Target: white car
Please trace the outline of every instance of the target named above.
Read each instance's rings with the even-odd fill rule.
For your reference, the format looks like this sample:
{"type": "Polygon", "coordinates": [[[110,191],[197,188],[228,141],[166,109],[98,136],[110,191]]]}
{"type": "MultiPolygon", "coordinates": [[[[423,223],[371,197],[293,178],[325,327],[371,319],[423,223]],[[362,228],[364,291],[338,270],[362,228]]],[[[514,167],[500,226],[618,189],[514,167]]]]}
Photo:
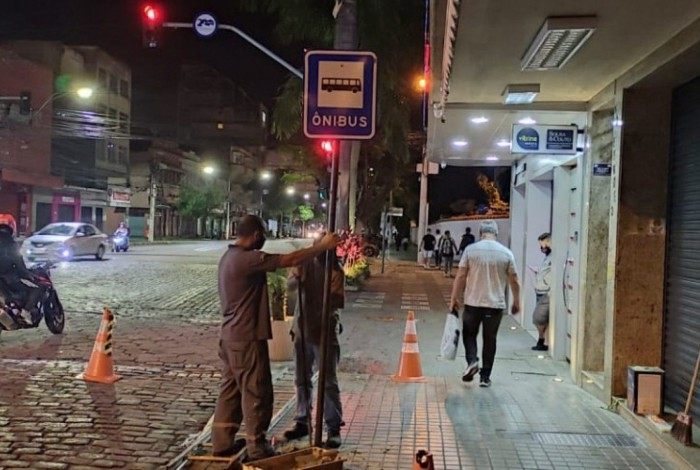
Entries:
{"type": "Polygon", "coordinates": [[[82,256],[93,256],[98,260],[102,259],[109,244],[108,236],[91,224],[72,222],[62,222],[48,225],[38,232],[27,238],[23,243],[21,249],[21,254],[31,262],[39,260],[70,260],[82,256]]]}

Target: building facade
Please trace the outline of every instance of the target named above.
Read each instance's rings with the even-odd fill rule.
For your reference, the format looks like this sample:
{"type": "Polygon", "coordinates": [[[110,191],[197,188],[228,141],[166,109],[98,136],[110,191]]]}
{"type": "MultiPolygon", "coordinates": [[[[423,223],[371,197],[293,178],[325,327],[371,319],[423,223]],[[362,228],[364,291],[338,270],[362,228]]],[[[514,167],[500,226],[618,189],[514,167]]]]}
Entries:
{"type": "MultiPolygon", "coordinates": [[[[664,368],[666,411],[682,410],[700,343],[700,311],[696,308],[700,293],[700,272],[696,268],[700,236],[700,189],[697,183],[700,147],[700,3],[686,0],[671,3],[622,1],[612,4],[588,1],[529,4],[507,1],[498,10],[487,8],[486,1],[466,2],[443,0],[432,3],[430,122],[427,159],[436,163],[482,165],[493,159],[512,163],[513,172],[510,245],[520,266],[525,309],[520,322],[530,331],[534,295],[525,265],[536,265],[541,258],[536,237],[544,231],[552,232],[554,252],[549,341],[552,358],[569,361],[572,379],[606,403],[627,395],[628,367],[637,365],[664,368]],[[513,141],[521,125],[572,125],[579,129],[576,151],[567,156],[555,151],[531,155],[516,149],[513,141]],[[564,33],[568,41],[555,42],[556,53],[540,52],[546,37],[564,33]],[[530,98],[512,105],[513,91],[528,88],[530,98]]],[[[696,391],[693,413],[700,413],[700,391],[696,391]]]]}
{"type": "MultiPolygon", "coordinates": [[[[21,115],[18,97],[27,91],[30,95],[30,102],[39,106],[46,102],[45,113],[52,113],[51,97],[53,92],[53,74],[51,70],[21,57],[11,50],[0,47],[0,97],[0,144],[0,213],[12,215],[16,219],[19,235],[25,235],[34,230],[37,215],[33,197],[34,191],[52,191],[63,187],[63,179],[51,174],[51,126],[32,118],[31,114],[21,115]]],[[[52,207],[48,210],[54,210],[58,208],[52,207]]]]}
{"type": "Polygon", "coordinates": [[[47,107],[37,113],[36,118],[52,129],[51,162],[52,172],[63,179],[65,184],[59,191],[39,190],[34,192],[34,209],[37,216],[33,223],[32,230],[38,229],[50,222],[75,220],[92,223],[106,231],[111,231],[124,219],[129,205],[128,176],[131,111],[131,73],[129,67],[97,47],[89,46],[67,46],[61,43],[49,41],[11,41],[6,46],[25,58],[50,69],[53,74],[54,91],[51,113],[47,107]],[[80,98],[75,91],[81,88],[90,88],[93,94],[88,98],[80,98]],[[111,194],[120,194],[119,198],[111,198],[111,194]]]}

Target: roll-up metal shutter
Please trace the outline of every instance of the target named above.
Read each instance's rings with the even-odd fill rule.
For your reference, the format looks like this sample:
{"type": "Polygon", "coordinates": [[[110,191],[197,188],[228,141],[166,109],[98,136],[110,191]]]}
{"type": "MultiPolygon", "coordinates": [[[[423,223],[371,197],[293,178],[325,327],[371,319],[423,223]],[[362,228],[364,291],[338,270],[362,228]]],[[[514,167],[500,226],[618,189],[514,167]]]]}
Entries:
{"type": "MultiPolygon", "coordinates": [[[[667,243],[665,335],[664,348],[664,365],[666,372],[666,404],[677,411],[684,408],[690,381],[700,345],[700,78],[675,89],[673,101],[673,124],[669,195],[669,227],[667,243]]],[[[700,390],[696,390],[692,414],[700,420],[700,390]]]]}

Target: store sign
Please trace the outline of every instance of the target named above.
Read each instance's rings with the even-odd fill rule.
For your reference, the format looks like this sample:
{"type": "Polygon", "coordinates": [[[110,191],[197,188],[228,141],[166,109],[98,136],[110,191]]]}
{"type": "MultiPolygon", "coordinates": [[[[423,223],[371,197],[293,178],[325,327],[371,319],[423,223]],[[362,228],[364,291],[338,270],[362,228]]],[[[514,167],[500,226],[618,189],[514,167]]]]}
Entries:
{"type": "Polygon", "coordinates": [[[542,154],[559,155],[576,154],[577,150],[578,130],[577,126],[531,125],[514,125],[512,139],[511,153],[518,154],[542,154]]]}
{"type": "Polygon", "coordinates": [[[611,164],[594,164],[593,169],[593,175],[598,176],[611,176],[612,172],[612,168],[611,164]]]}
{"type": "Polygon", "coordinates": [[[129,188],[112,186],[108,189],[109,197],[109,207],[130,207],[131,203],[131,192],[129,188]]]}

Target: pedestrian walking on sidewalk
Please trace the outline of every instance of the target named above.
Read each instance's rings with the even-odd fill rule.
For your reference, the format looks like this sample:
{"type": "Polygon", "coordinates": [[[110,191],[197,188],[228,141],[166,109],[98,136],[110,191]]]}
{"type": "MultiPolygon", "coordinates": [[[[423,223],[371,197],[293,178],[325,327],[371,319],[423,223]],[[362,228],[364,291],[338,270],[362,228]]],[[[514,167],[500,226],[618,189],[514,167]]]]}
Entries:
{"type": "Polygon", "coordinates": [[[264,458],[275,454],[265,435],[271,421],[273,408],[273,392],[267,341],[272,338],[266,273],[282,267],[297,266],[325,251],[336,247],[340,239],[335,234],[328,234],[314,246],[283,255],[270,254],[260,251],[265,242],[265,225],[258,216],[248,215],[241,219],[237,229],[238,241],[230,246],[219,262],[218,279],[220,303],[223,317],[219,345],[219,356],[222,361],[222,380],[216,405],[212,433],[213,454],[217,456],[233,455],[236,451],[235,437],[243,420],[245,424],[247,453],[250,459],[264,458]]]}
{"type": "MultiPolygon", "coordinates": [[[[308,424],[311,416],[312,402],[312,371],[315,365],[318,369],[320,360],[321,324],[323,305],[323,292],[325,272],[323,254],[291,271],[288,286],[289,290],[298,290],[298,299],[292,330],[295,355],[295,379],[297,406],[294,426],[283,434],[287,440],[298,439],[307,436],[310,430],[308,424]]],[[[336,369],[340,358],[340,348],[338,338],[340,326],[339,320],[340,314],[338,310],[344,307],[344,276],[341,266],[335,263],[331,283],[331,333],[328,339],[329,349],[325,391],[324,417],[327,433],[326,447],[337,448],[341,445],[340,429],[342,421],[342,407],[336,369]]]]}
{"type": "Polygon", "coordinates": [[[433,254],[435,247],[436,240],[430,229],[428,228],[426,233],[421,242],[419,247],[419,251],[421,254],[423,267],[426,269],[430,269],[430,264],[433,258],[433,254]]]}
{"type": "Polygon", "coordinates": [[[514,257],[511,251],[497,241],[498,227],[494,221],[483,221],[480,227],[480,241],[469,246],[465,250],[459,264],[459,269],[453,287],[450,304],[451,310],[456,310],[460,303],[459,299],[462,295],[464,300],[463,323],[463,340],[466,352],[467,367],[462,376],[462,381],[471,382],[479,369],[478,347],[476,342],[480,327],[483,325],[482,361],[480,387],[488,387],[492,384],[490,378],[496,352],[496,343],[498,330],[504,311],[507,307],[506,288],[510,286],[513,298],[511,313],[516,314],[520,312],[520,285],[516,272],[514,257]]]}
{"type": "Polygon", "coordinates": [[[549,324],[551,277],[552,266],[551,253],[551,237],[550,233],[543,233],[538,238],[541,250],[545,256],[539,268],[530,268],[535,274],[535,282],[536,304],[533,314],[533,322],[538,331],[539,337],[536,345],[531,349],[537,351],[547,351],[549,347],[545,344],[546,340],[546,334],[549,324]]]}
{"type": "Polygon", "coordinates": [[[436,248],[438,248],[434,251],[434,255],[435,267],[438,269],[440,269],[442,261],[442,257],[439,248],[441,245],[443,238],[440,229],[436,229],[436,235],[435,235],[437,239],[436,248]]]}
{"type": "Polygon", "coordinates": [[[463,254],[463,253],[467,246],[471,245],[471,244],[475,243],[475,238],[471,231],[471,227],[466,227],[465,232],[462,237],[459,248],[458,253],[459,255],[463,254]]]}
{"type": "Polygon", "coordinates": [[[454,261],[454,257],[457,250],[457,248],[453,238],[451,236],[450,231],[446,231],[440,242],[439,251],[441,255],[443,263],[445,277],[452,277],[452,269],[454,261]]]}

